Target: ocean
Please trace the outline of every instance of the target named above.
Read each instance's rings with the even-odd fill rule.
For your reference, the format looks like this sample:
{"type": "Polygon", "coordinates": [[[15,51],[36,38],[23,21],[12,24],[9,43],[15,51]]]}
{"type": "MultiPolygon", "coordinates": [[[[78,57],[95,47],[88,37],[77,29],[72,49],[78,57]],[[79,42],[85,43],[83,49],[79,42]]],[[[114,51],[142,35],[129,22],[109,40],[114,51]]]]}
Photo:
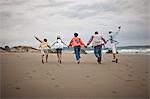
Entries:
{"type": "MultiPolygon", "coordinates": [[[[150,45],[146,45],[144,46],[129,46],[117,47],[118,54],[119,53],[125,54],[123,53],[127,54],[125,53],[135,54],[139,54],[137,53],[142,54],[150,55],[150,45]]],[[[86,48],[81,48],[84,50],[88,53],[94,53],[94,48],[90,47],[86,48]]],[[[64,51],[62,52],[67,53],[72,53],[73,52],[73,48],[70,48],[64,47],[64,51]]],[[[103,46],[102,51],[104,53],[105,53],[109,50],[111,50],[111,48],[104,48],[103,46]]]]}

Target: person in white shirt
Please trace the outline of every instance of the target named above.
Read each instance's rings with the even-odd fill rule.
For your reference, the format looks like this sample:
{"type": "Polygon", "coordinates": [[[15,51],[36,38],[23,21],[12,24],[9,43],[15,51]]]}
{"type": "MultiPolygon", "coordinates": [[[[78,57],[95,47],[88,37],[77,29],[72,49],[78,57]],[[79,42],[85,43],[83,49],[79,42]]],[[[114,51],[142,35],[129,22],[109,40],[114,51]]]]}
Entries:
{"type": "Polygon", "coordinates": [[[117,49],[117,44],[119,43],[117,39],[116,38],[116,37],[120,31],[121,27],[120,25],[118,28],[118,31],[116,32],[109,31],[109,40],[107,40],[107,42],[110,41],[112,51],[112,55],[113,57],[112,62],[114,62],[118,63],[118,59],[117,52],[118,54],[117,49]]]}
{"type": "Polygon", "coordinates": [[[90,45],[91,41],[92,43],[92,47],[94,47],[94,53],[97,58],[97,62],[100,64],[101,64],[102,56],[102,44],[103,46],[106,42],[104,38],[103,38],[101,34],[100,34],[96,31],[94,35],[93,34],[87,44],[87,46],[90,45]]]}
{"type": "Polygon", "coordinates": [[[38,38],[35,36],[36,40],[37,40],[41,43],[40,44],[39,48],[41,48],[42,60],[43,65],[44,63],[44,56],[46,56],[46,64],[48,61],[48,49],[51,48],[48,43],[47,40],[48,39],[44,39],[43,41],[38,38]]]}
{"type": "Polygon", "coordinates": [[[57,36],[57,41],[55,42],[54,43],[51,47],[52,47],[53,45],[56,50],[58,61],[61,65],[62,61],[62,51],[65,44],[67,46],[62,40],[60,36],[57,36]]]}

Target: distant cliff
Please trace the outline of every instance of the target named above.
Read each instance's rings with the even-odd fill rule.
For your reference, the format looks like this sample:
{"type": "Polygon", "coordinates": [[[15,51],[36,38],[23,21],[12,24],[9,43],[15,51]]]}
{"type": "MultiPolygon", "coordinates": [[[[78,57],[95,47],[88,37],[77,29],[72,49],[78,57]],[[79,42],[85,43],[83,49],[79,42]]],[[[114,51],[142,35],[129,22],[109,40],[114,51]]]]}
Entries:
{"type": "MultiPolygon", "coordinates": [[[[28,52],[32,52],[30,53],[35,52],[40,52],[40,49],[34,48],[30,46],[15,46],[11,48],[8,47],[10,46],[5,46],[5,48],[0,47],[0,52],[15,52],[19,53],[28,52]]],[[[56,50],[54,49],[48,49],[48,52],[51,53],[56,53],[56,50]]],[[[81,54],[87,54],[87,52],[85,50],[81,49],[81,54]]],[[[73,52],[73,49],[72,50],[73,52]]]]}

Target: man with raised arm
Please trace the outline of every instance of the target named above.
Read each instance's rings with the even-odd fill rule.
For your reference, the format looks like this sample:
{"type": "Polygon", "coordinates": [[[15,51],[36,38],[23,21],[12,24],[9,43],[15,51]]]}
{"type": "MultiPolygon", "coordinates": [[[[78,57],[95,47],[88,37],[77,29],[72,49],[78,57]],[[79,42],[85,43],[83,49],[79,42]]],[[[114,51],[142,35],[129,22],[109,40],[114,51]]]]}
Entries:
{"type": "Polygon", "coordinates": [[[48,39],[44,39],[43,41],[38,38],[35,36],[34,36],[36,39],[37,40],[41,43],[40,44],[39,48],[41,48],[42,60],[43,65],[44,63],[44,56],[46,56],[46,62],[48,62],[48,48],[51,48],[48,43],[47,40],[48,39]]]}
{"type": "Polygon", "coordinates": [[[113,56],[112,62],[114,62],[118,63],[118,59],[117,52],[118,54],[117,49],[117,44],[119,43],[116,38],[116,37],[120,31],[121,27],[120,25],[118,28],[118,31],[116,32],[109,31],[109,40],[107,40],[107,42],[110,41],[112,52],[112,58],[113,56]]]}

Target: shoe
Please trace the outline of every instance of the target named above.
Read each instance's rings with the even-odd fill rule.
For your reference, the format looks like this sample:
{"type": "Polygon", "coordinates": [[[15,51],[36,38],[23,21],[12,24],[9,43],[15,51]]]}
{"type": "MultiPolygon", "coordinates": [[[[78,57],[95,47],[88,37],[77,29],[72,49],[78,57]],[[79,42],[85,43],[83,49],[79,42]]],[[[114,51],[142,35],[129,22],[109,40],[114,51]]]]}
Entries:
{"type": "Polygon", "coordinates": [[[99,58],[97,58],[97,62],[99,62],[99,58]]]}
{"type": "Polygon", "coordinates": [[[80,60],[79,61],[78,59],[77,64],[80,64],[80,60]]]}
{"type": "Polygon", "coordinates": [[[61,63],[63,62],[59,61],[61,65],[61,63]]]}
{"type": "Polygon", "coordinates": [[[115,62],[118,63],[118,59],[117,58],[115,62]]]}
{"type": "Polygon", "coordinates": [[[99,63],[100,64],[102,64],[100,60],[99,63]]]}
{"type": "Polygon", "coordinates": [[[42,59],[42,64],[44,64],[44,61],[42,59]]]}
{"type": "Polygon", "coordinates": [[[114,60],[112,60],[112,62],[117,62],[114,60]]]}
{"type": "Polygon", "coordinates": [[[98,58],[97,62],[100,64],[101,64],[101,58],[98,58]]]}

